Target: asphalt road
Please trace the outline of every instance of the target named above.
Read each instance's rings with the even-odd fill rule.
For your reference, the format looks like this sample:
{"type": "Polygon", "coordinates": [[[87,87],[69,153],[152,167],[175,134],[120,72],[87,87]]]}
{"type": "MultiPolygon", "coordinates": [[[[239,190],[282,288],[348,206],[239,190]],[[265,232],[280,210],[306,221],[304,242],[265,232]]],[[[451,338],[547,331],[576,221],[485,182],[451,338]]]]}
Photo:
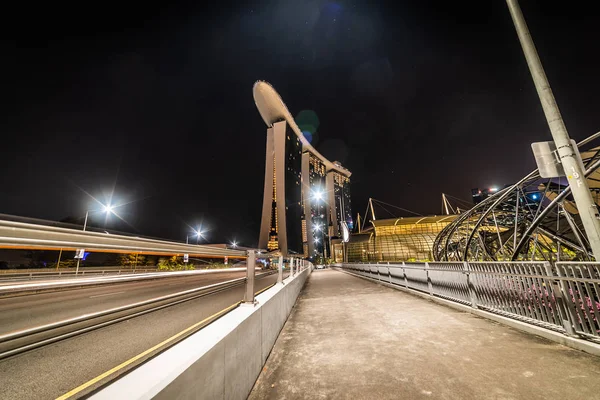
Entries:
{"type": "MultiPolygon", "coordinates": [[[[190,301],[131,319],[15,356],[0,361],[0,399],[53,399],[133,357],[207,317],[243,299],[244,289],[242,285],[232,289],[190,301]]],[[[0,333],[5,333],[87,313],[147,299],[244,276],[243,272],[220,273],[135,283],[119,284],[101,287],[4,299],[0,299],[0,333]]],[[[276,282],[277,274],[256,278],[256,291],[276,282]]]]}
{"type": "Polygon", "coordinates": [[[57,292],[44,293],[33,295],[5,298],[0,298],[0,335],[14,331],[37,326],[81,315],[104,310],[158,297],[165,295],[229,280],[244,277],[246,272],[240,271],[234,272],[223,272],[166,278],[137,282],[120,283],[95,287],[57,292]]]}

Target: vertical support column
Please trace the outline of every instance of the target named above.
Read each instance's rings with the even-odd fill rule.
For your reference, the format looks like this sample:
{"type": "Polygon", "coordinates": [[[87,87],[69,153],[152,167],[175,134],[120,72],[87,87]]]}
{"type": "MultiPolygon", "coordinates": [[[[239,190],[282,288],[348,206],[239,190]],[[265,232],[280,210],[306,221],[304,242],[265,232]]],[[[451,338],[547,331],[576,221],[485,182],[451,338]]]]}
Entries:
{"type": "Polygon", "coordinates": [[[471,280],[470,267],[467,261],[463,262],[464,273],[466,274],[467,284],[469,297],[471,304],[472,308],[476,309],[478,308],[477,303],[477,298],[474,286],[471,280]]]}
{"type": "Polygon", "coordinates": [[[255,250],[247,250],[247,269],[246,286],[246,290],[244,299],[244,303],[249,304],[255,304],[254,294],[255,292],[254,288],[255,274],[255,269],[256,257],[255,250]]]}
{"type": "Polygon", "coordinates": [[[283,256],[279,256],[278,271],[278,278],[277,283],[283,283],[283,256]]]}
{"type": "Polygon", "coordinates": [[[294,261],[295,261],[293,257],[290,257],[290,276],[293,276],[294,272],[294,261]]]}
{"type": "Polygon", "coordinates": [[[405,269],[405,263],[403,260],[402,264],[402,268],[405,284],[405,286],[408,290],[408,282],[405,269]]]}

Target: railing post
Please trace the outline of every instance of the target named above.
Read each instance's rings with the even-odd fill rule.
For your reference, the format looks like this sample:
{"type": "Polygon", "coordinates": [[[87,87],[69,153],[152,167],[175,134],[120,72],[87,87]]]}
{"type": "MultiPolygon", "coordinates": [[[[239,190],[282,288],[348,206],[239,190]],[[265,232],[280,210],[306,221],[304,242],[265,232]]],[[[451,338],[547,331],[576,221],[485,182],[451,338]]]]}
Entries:
{"type": "Polygon", "coordinates": [[[290,276],[293,276],[294,270],[294,258],[292,257],[290,257],[290,276]]]}
{"type": "Polygon", "coordinates": [[[405,263],[403,260],[402,264],[402,268],[405,284],[405,286],[408,290],[408,282],[405,269],[405,263]]]}
{"type": "Polygon", "coordinates": [[[256,257],[255,250],[247,250],[247,265],[246,288],[244,300],[244,303],[253,305],[255,302],[254,295],[255,271],[256,257]]]}
{"type": "Polygon", "coordinates": [[[471,269],[470,271],[470,266],[468,262],[464,261],[463,263],[464,273],[466,274],[468,293],[472,308],[477,309],[478,307],[477,302],[477,298],[473,283],[472,283],[470,275],[471,269]]]}
{"type": "Polygon", "coordinates": [[[389,283],[392,284],[392,279],[391,275],[390,262],[387,262],[388,268],[388,275],[389,283]]]}
{"type": "Polygon", "coordinates": [[[429,273],[429,263],[427,262],[425,262],[425,266],[426,276],[428,287],[429,293],[433,298],[433,293],[432,284],[429,273]]]}
{"type": "Polygon", "coordinates": [[[278,276],[277,283],[283,284],[283,256],[281,256],[279,257],[278,270],[278,276]]]}
{"type": "Polygon", "coordinates": [[[550,289],[555,299],[558,313],[565,331],[568,336],[577,337],[577,333],[575,332],[574,323],[577,319],[576,311],[567,305],[564,296],[568,294],[568,289],[564,281],[557,278],[553,272],[549,262],[544,262],[545,271],[552,283],[550,289]]]}

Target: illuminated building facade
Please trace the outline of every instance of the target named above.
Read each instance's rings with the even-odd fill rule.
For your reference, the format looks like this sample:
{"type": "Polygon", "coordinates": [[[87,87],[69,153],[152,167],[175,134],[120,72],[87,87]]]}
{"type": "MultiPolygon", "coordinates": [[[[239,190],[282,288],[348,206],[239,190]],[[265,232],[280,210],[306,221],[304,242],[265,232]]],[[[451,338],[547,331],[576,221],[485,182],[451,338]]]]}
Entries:
{"type": "Polygon", "coordinates": [[[267,126],[267,138],[263,205],[259,243],[259,247],[271,251],[280,251],[284,256],[298,254],[311,259],[318,256],[331,257],[331,239],[341,235],[340,225],[344,220],[352,230],[353,226],[350,197],[350,179],[351,173],[338,162],[331,162],[314,149],[302,133],[280,97],[270,84],[258,81],[253,87],[254,102],[267,126]]]}
{"type": "Polygon", "coordinates": [[[376,220],[371,222],[372,228],[351,236],[349,241],[346,245],[346,256],[348,262],[376,262],[387,261],[391,262],[412,261],[434,261],[434,243],[439,233],[456,219],[457,215],[444,215],[441,216],[414,217],[376,220]]]}
{"type": "Polygon", "coordinates": [[[288,251],[296,253],[302,253],[302,241],[301,232],[303,211],[301,205],[302,201],[301,176],[302,144],[291,130],[285,121],[279,121],[267,129],[267,159],[265,173],[265,191],[263,203],[263,216],[261,225],[260,248],[266,248],[270,251],[283,250],[286,255],[288,251]]]}
{"type": "MultiPolygon", "coordinates": [[[[346,223],[350,231],[352,231],[354,225],[352,215],[350,189],[350,181],[349,177],[334,170],[328,172],[327,177],[327,191],[332,194],[329,197],[329,206],[332,211],[331,216],[331,222],[332,236],[340,237],[342,233],[342,223],[346,223]]],[[[342,165],[337,162],[333,163],[337,165],[342,165]]]]}
{"type": "Polygon", "coordinates": [[[326,166],[318,157],[308,151],[303,153],[302,167],[303,185],[304,213],[306,224],[306,245],[305,257],[313,257],[320,254],[327,254],[327,250],[329,242],[328,221],[328,206],[326,192],[326,166]]]}

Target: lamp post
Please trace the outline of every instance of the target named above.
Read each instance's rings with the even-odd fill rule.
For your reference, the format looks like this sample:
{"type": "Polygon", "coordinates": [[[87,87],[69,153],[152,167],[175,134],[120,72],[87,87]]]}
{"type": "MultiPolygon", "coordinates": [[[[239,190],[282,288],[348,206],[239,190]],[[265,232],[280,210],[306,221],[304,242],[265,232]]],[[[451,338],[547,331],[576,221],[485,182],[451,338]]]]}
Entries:
{"type": "MultiPolygon", "coordinates": [[[[83,232],[85,232],[86,231],[88,218],[91,211],[99,211],[97,210],[86,210],[86,211],[83,228],[83,232]]],[[[108,214],[112,212],[113,210],[113,206],[109,204],[110,205],[103,205],[103,209],[102,210],[103,212],[108,214]]],[[[77,276],[78,272],[80,264],[80,259],[78,256],[76,266],[76,274],[77,276]]]]}

